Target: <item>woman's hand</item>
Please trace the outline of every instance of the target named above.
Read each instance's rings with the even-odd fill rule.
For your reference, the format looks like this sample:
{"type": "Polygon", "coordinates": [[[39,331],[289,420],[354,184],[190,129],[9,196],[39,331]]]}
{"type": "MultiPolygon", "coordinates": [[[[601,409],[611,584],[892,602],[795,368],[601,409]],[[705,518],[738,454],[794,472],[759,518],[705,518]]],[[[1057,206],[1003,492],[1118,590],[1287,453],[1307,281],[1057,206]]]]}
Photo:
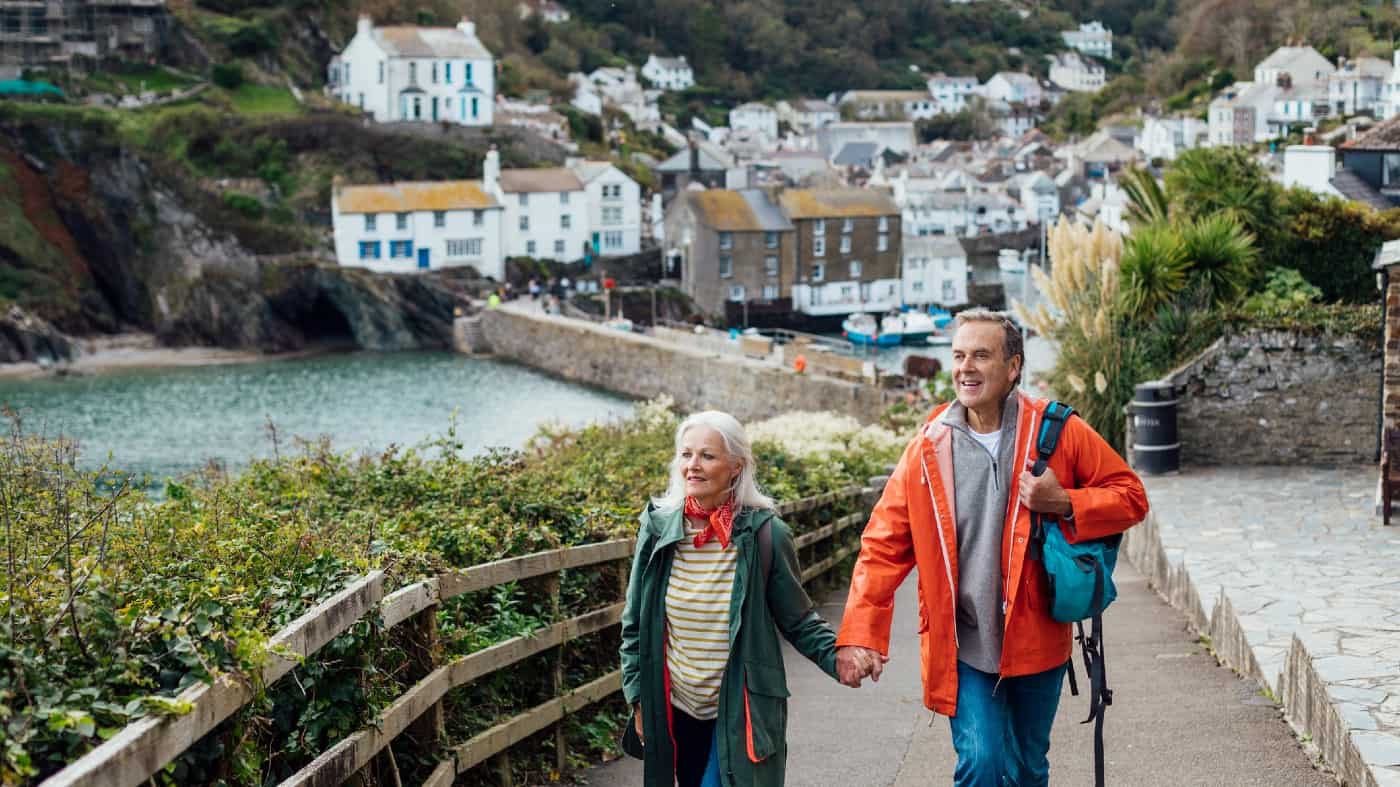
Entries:
{"type": "Polygon", "coordinates": [[[642,716],[640,703],[636,703],[634,706],[634,724],[635,730],[639,739],[645,746],[645,738],[643,733],[642,716]]]}

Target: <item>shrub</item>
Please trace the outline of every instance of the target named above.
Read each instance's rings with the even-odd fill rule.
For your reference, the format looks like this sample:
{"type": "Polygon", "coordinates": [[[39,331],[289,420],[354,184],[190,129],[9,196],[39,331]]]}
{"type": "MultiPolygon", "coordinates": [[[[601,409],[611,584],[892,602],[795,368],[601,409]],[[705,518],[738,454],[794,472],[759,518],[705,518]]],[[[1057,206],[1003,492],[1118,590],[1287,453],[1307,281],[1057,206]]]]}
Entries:
{"type": "Polygon", "coordinates": [[[260,220],[264,214],[264,208],[261,202],[254,197],[236,192],[224,192],[223,199],[225,204],[245,217],[252,220],[260,220]]]}
{"type": "Polygon", "coordinates": [[[244,73],[242,64],[237,62],[219,63],[214,65],[211,70],[211,79],[215,85],[228,90],[237,90],[244,82],[244,73]]]}
{"type": "Polygon", "coordinates": [[[1159,307],[1171,301],[1185,286],[1188,265],[1180,236],[1174,227],[1160,223],[1141,227],[1125,242],[1119,268],[1121,279],[1121,296],[1126,314],[1146,318],[1156,313],[1159,307]]]}
{"type": "Polygon", "coordinates": [[[1246,292],[1253,277],[1258,254],[1253,238],[1231,215],[1219,213],[1184,224],[1180,227],[1183,255],[1189,268],[1191,280],[1199,284],[1209,295],[1210,301],[1217,304],[1232,302],[1246,292]]]}

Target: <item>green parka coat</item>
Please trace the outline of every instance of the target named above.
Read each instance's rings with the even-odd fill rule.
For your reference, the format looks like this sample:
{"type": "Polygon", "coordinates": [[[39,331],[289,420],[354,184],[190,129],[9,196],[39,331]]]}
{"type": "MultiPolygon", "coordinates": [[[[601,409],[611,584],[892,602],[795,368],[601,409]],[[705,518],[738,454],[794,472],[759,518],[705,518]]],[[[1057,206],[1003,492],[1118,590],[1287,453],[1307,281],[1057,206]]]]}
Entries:
{"type": "MultiPolygon", "coordinates": [[[[835,678],[835,637],[832,628],[819,615],[804,589],[791,529],[770,510],[745,509],[735,516],[731,539],[739,552],[729,615],[730,654],[721,685],[716,732],[722,783],[727,787],[782,787],[785,776],[787,704],[788,690],[778,632],[829,675],[835,678]],[[771,519],[772,566],[765,584],[756,537],[758,527],[771,519]]],[[[683,511],[659,512],[650,504],[642,516],[622,624],[621,656],[624,694],[629,705],[640,703],[646,745],[644,786],[669,787],[674,784],[674,746],[669,723],[669,703],[665,645],[665,598],[676,544],[684,535],[683,511]]]]}

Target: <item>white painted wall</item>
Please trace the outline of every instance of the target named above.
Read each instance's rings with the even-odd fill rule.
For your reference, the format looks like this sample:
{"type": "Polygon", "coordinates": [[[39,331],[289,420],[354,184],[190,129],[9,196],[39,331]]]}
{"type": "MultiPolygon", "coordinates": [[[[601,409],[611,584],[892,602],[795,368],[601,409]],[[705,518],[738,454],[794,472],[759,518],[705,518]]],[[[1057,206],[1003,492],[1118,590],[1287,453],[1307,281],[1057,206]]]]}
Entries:
{"type": "Polygon", "coordinates": [[[419,211],[406,214],[406,226],[399,230],[397,213],[375,213],[375,229],[366,229],[365,214],[340,214],[337,198],[333,195],[333,229],[337,260],[342,266],[359,267],[386,273],[420,273],[420,251],[427,250],[429,270],[470,265],[480,273],[500,281],[504,280],[504,256],[502,252],[502,210],[498,207],[479,210],[456,210],[443,212],[444,226],[437,227],[434,211],[419,211]],[[379,243],[379,259],[365,259],[360,256],[360,242],[379,243]],[[393,242],[407,242],[407,256],[393,256],[393,242]],[[455,241],[476,241],[480,243],[459,243],[455,241]]]}
{"type": "Polygon", "coordinates": [[[638,253],[641,248],[642,220],[641,189],[637,183],[616,167],[612,167],[586,184],[590,239],[595,241],[594,246],[602,256],[620,256],[638,253]]]}

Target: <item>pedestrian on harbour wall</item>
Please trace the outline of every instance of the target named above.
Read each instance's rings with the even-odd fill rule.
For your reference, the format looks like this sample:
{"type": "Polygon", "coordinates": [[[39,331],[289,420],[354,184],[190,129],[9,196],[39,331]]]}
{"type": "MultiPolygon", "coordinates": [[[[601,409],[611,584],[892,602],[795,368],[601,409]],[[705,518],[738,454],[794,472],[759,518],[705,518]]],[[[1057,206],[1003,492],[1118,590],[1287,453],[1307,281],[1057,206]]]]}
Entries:
{"type": "Polygon", "coordinates": [[[537,279],[533,277],[531,277],[528,282],[528,292],[533,302],[534,301],[538,301],[541,293],[541,287],[537,279]]]}
{"type": "Polygon", "coordinates": [[[653,787],[776,787],[784,783],[788,689],[779,635],[835,679],[835,634],[805,592],[791,530],[774,512],[774,502],[757,488],[754,457],[744,428],[729,414],[709,410],[687,417],[677,430],[667,493],[651,501],[642,514],[622,624],[621,656],[624,696],[633,709],[623,748],[644,760],[644,784],[653,787]]]}
{"type": "Polygon", "coordinates": [[[1072,647],[1071,624],[1052,619],[1044,562],[1029,555],[1033,513],[1057,517],[1068,543],[1079,543],[1120,533],[1145,518],[1148,503],[1143,485],[1121,457],[1082,418],[1068,417],[1042,475],[1029,472],[1037,459],[1037,437],[1051,402],[1016,390],[1025,362],[1020,331],[1006,315],[979,309],[960,314],[952,346],[955,401],[937,408],[903,453],[865,529],[838,638],[837,667],[842,682],[857,687],[865,676],[879,676],[887,658],[895,590],[917,566],[923,701],[934,712],[948,717],[957,761],[953,782],[960,787],[1037,787],[1049,784],[1048,744],[1072,647]]]}

